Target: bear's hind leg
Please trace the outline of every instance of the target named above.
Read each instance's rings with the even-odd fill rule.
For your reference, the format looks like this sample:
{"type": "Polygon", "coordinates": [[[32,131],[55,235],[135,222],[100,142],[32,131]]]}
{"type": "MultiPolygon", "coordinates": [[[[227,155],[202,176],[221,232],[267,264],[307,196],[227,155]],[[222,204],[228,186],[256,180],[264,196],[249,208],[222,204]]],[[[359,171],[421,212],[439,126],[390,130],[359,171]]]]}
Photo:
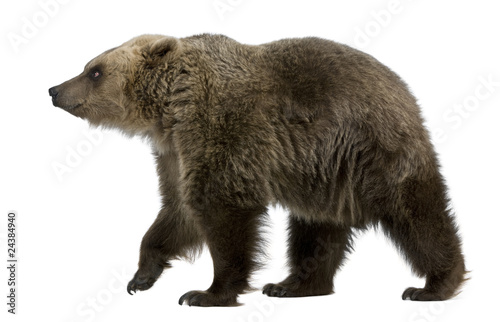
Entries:
{"type": "Polygon", "coordinates": [[[351,234],[351,228],[323,222],[319,223],[311,222],[296,217],[295,215],[291,214],[289,219],[288,258],[290,269],[290,273],[288,277],[280,283],[274,284],[268,284],[264,286],[263,293],[269,296],[278,297],[294,297],[313,296],[331,294],[333,291],[333,279],[336,272],[341,265],[345,257],[346,253],[350,250],[351,234]]]}
{"type": "Polygon", "coordinates": [[[461,285],[465,280],[466,273],[463,256],[461,250],[461,243],[457,231],[457,227],[448,209],[448,201],[445,195],[445,188],[441,176],[437,175],[429,180],[408,180],[403,186],[399,205],[395,208],[401,210],[395,215],[386,215],[382,217],[381,223],[383,228],[399,248],[418,276],[426,277],[426,285],[422,288],[409,288],[404,291],[402,298],[421,301],[446,300],[456,295],[461,285]]]}

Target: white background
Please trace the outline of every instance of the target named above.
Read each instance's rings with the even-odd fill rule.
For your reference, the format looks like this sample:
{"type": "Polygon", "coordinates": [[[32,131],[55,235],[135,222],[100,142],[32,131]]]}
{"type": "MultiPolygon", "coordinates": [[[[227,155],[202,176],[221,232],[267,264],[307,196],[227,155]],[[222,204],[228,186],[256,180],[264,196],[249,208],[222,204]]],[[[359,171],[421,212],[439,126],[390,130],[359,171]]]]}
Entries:
{"type": "MultiPolygon", "coordinates": [[[[6,267],[6,217],[9,210],[18,210],[19,238],[19,271],[18,316],[7,314],[7,269],[0,270],[0,317],[4,321],[52,321],[56,322],[153,320],[158,321],[337,321],[352,320],[375,321],[447,321],[496,320],[500,267],[498,263],[499,191],[499,142],[500,56],[498,6],[496,1],[388,1],[285,1],[217,0],[195,1],[125,1],[41,0],[3,1],[0,9],[1,33],[0,196],[1,267],[6,267]],[[318,36],[342,42],[370,53],[405,79],[418,99],[436,144],[460,227],[468,269],[472,270],[471,279],[457,298],[443,303],[418,303],[400,300],[401,293],[408,286],[423,286],[424,281],[414,277],[392,245],[379,233],[360,234],[353,253],[335,280],[336,293],[332,296],[275,300],[264,296],[258,291],[240,297],[241,306],[236,308],[197,308],[177,305],[178,298],[187,291],[208,288],[212,279],[211,259],[206,252],[193,264],[177,261],[150,290],[129,297],[125,290],[126,284],[136,270],[140,241],[160,207],[155,170],[149,147],[139,139],[128,139],[113,131],[94,133],[94,143],[83,134],[89,129],[86,123],[53,106],[46,90],[80,73],[87,61],[102,52],[142,33],[157,33],[181,37],[203,32],[222,33],[244,43],[257,44],[287,37],[318,36]],[[58,164],[67,165],[71,171],[58,177],[53,167],[58,164]],[[78,158],[71,154],[79,149],[85,155],[78,158]]],[[[254,286],[260,288],[266,283],[279,281],[286,276],[284,224],[287,214],[281,210],[271,209],[272,226],[268,230],[270,262],[255,275],[254,286]]]]}

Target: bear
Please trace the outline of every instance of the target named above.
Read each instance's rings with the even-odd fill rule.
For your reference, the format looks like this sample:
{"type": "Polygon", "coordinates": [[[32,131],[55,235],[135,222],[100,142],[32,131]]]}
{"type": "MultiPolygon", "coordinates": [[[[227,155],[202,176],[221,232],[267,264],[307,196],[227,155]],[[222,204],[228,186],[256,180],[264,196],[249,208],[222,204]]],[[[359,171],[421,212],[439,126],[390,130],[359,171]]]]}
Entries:
{"type": "Polygon", "coordinates": [[[252,289],[249,280],[253,271],[262,266],[264,239],[262,229],[268,219],[267,208],[279,204],[289,212],[287,253],[289,274],[283,281],[265,285],[262,293],[272,297],[299,297],[332,294],[334,277],[352,248],[353,233],[375,226],[386,234],[407,261],[416,275],[426,279],[424,287],[408,287],[401,296],[404,300],[427,301],[448,299],[456,295],[467,278],[461,241],[435,151],[415,98],[401,77],[371,56],[341,43],[314,37],[285,39],[259,45],[245,45],[223,35],[202,34],[183,38],[158,35],[140,35],[90,60],[81,74],[49,90],[53,105],[98,127],[117,129],[128,135],[142,136],[150,142],[156,162],[162,208],[141,241],[138,269],[126,288],[129,294],[150,289],[174,259],[193,259],[206,245],[213,260],[214,273],[213,282],[207,290],[186,292],[179,300],[179,305],[200,306],[239,306],[238,296],[252,289]],[[313,266],[307,264],[312,258],[319,258],[313,266]]]}

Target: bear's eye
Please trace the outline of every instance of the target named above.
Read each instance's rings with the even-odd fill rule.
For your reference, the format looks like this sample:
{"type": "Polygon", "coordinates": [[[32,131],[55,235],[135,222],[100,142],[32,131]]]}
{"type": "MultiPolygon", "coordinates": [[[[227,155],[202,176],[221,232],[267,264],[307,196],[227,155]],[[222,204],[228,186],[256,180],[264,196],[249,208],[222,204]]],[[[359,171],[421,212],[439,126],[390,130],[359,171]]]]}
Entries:
{"type": "Polygon", "coordinates": [[[102,75],[100,71],[96,70],[95,70],[90,73],[90,77],[93,79],[97,79],[102,75]]]}

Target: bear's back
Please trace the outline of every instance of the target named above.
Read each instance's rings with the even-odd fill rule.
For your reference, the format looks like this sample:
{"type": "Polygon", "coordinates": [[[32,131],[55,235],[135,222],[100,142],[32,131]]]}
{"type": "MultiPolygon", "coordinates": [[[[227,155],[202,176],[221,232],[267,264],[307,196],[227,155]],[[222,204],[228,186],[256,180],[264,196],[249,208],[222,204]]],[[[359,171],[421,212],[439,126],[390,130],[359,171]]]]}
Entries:
{"type": "Polygon", "coordinates": [[[365,137],[390,153],[407,149],[408,142],[419,142],[426,150],[432,148],[426,143],[430,140],[425,129],[416,100],[400,77],[371,56],[345,45],[316,37],[284,39],[260,45],[245,45],[223,35],[203,34],[182,39],[185,44],[184,63],[190,66],[190,74],[199,78],[194,82],[201,87],[194,91],[199,95],[196,104],[208,104],[203,109],[212,109],[216,106],[239,106],[244,105],[261,108],[264,113],[280,114],[293,123],[307,122],[312,125],[326,122],[332,126],[343,126],[347,124],[353,128],[363,129],[365,137]]]}

